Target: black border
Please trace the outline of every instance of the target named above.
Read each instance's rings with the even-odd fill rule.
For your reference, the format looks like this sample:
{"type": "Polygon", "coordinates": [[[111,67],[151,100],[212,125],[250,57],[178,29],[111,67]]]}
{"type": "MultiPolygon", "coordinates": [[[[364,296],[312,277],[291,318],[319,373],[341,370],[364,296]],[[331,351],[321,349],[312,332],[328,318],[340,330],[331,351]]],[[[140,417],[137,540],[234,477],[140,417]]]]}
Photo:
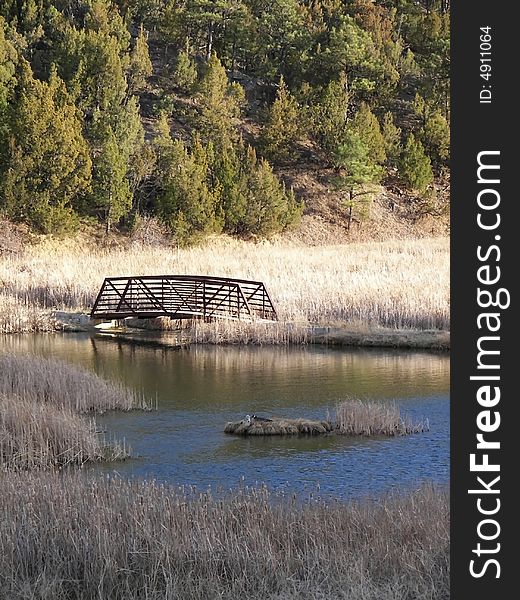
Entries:
{"type": "Polygon", "coordinates": [[[514,12],[516,3],[457,0],[451,5],[451,86],[452,92],[451,261],[452,338],[451,347],[451,599],[485,599],[497,600],[517,596],[515,577],[520,570],[517,566],[514,527],[519,520],[516,511],[517,502],[513,488],[516,482],[515,461],[520,454],[513,440],[519,394],[514,377],[515,368],[520,372],[520,360],[516,366],[514,343],[518,324],[515,318],[516,297],[511,289],[519,269],[516,258],[520,253],[515,237],[520,241],[520,222],[515,220],[516,206],[520,199],[518,189],[513,190],[515,172],[520,174],[520,162],[516,165],[518,152],[510,149],[516,137],[518,102],[514,88],[518,80],[518,68],[515,62],[518,52],[516,41],[520,39],[520,32],[514,12]],[[468,489],[473,489],[476,477],[469,469],[469,454],[475,451],[477,427],[476,418],[479,408],[475,398],[478,385],[468,378],[476,373],[476,342],[479,335],[477,327],[477,270],[479,266],[476,251],[478,245],[489,246],[497,233],[501,235],[500,286],[511,290],[511,306],[501,312],[500,349],[501,400],[500,405],[501,425],[496,439],[501,441],[501,449],[495,452],[501,465],[500,486],[501,510],[496,516],[501,526],[500,551],[497,555],[501,568],[500,578],[495,579],[495,568],[488,569],[483,577],[476,579],[469,573],[469,561],[476,556],[472,552],[478,541],[476,527],[481,518],[476,507],[476,497],[468,494],[468,489]],[[500,150],[500,205],[501,223],[499,231],[485,232],[477,227],[477,195],[482,186],[477,185],[477,154],[486,150],[500,150]],[[492,78],[487,82],[480,77],[480,29],[490,25],[492,36],[492,78]],[[488,82],[493,93],[491,104],[480,104],[479,92],[488,82]]]}

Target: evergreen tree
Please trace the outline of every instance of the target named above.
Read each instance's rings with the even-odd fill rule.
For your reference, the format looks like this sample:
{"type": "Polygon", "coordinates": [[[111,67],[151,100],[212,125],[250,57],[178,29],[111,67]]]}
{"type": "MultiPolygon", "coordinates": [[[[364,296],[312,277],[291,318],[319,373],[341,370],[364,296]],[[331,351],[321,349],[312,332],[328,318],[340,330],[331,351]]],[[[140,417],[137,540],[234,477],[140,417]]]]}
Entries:
{"type": "Polygon", "coordinates": [[[291,150],[299,135],[299,109],[296,101],[289,91],[283,79],[281,77],[276,98],[273,104],[269,108],[261,136],[261,146],[266,155],[272,159],[277,160],[282,160],[287,159],[290,155],[291,150]]]}
{"type": "Polygon", "coordinates": [[[8,215],[16,219],[22,219],[44,232],[55,232],[68,228],[74,219],[73,207],[89,188],[91,176],[91,164],[86,143],[81,132],[81,127],[76,108],[71,102],[63,83],[54,72],[48,84],[34,79],[29,63],[22,59],[18,68],[17,83],[10,112],[11,122],[9,145],[7,156],[7,166],[2,193],[2,201],[8,215]]]}
{"type": "Polygon", "coordinates": [[[17,52],[14,46],[6,39],[5,32],[5,20],[0,15],[0,194],[1,190],[2,174],[6,167],[9,133],[10,128],[9,109],[9,103],[11,102],[14,88],[16,83],[15,75],[18,58],[17,52]]]}
{"type": "Polygon", "coordinates": [[[382,169],[374,160],[371,155],[370,149],[356,130],[349,129],[346,134],[344,142],[337,149],[335,156],[335,165],[341,173],[335,182],[338,188],[347,191],[348,196],[344,203],[348,211],[348,228],[351,224],[355,208],[362,218],[365,214],[372,193],[371,184],[377,183],[380,179],[382,174],[382,169]]]}
{"type": "Polygon", "coordinates": [[[351,129],[357,133],[368,149],[370,157],[374,163],[383,164],[386,160],[385,142],[378,120],[371,110],[367,103],[362,102],[359,109],[353,119],[351,125],[351,129]]]}
{"type": "Polygon", "coordinates": [[[436,110],[428,116],[422,132],[422,138],[429,155],[437,166],[444,164],[449,159],[450,153],[450,129],[447,121],[439,110],[436,110]]]}
{"type": "Polygon", "coordinates": [[[341,143],[346,130],[346,126],[348,113],[349,97],[346,87],[346,80],[342,77],[340,80],[330,82],[327,86],[319,102],[313,107],[312,114],[313,131],[321,146],[329,152],[333,152],[341,143]]]}
{"type": "Polygon", "coordinates": [[[222,147],[236,138],[235,126],[244,100],[243,88],[237,83],[230,84],[224,68],[216,55],[212,54],[198,86],[197,95],[200,111],[198,122],[199,130],[204,138],[211,140],[222,147]]]}
{"type": "Polygon", "coordinates": [[[195,62],[190,57],[188,49],[185,49],[178,54],[173,75],[173,83],[184,92],[187,93],[191,91],[197,79],[197,70],[195,62]]]}
{"type": "Polygon", "coordinates": [[[104,124],[103,131],[98,134],[101,143],[94,160],[93,177],[93,191],[96,208],[100,213],[105,223],[107,233],[111,230],[111,225],[129,212],[132,205],[132,200],[129,182],[126,177],[127,171],[127,163],[126,158],[119,145],[115,134],[110,124],[104,124]]]}
{"type": "Polygon", "coordinates": [[[143,26],[141,26],[135,45],[130,55],[128,73],[128,93],[133,94],[140,90],[144,89],[146,85],[146,80],[153,72],[153,67],[150,59],[147,38],[143,26]]]}
{"type": "Polygon", "coordinates": [[[405,145],[402,156],[399,170],[399,174],[409,187],[423,193],[433,180],[433,175],[430,158],[426,155],[423,146],[420,141],[415,138],[413,134],[410,134],[405,145]]]}
{"type": "Polygon", "coordinates": [[[191,153],[181,140],[173,140],[169,143],[165,135],[161,142],[159,165],[165,170],[160,174],[162,187],[158,200],[158,209],[160,217],[175,235],[180,244],[185,244],[198,235],[220,230],[221,226],[217,218],[217,207],[219,200],[218,191],[212,190],[210,184],[207,155],[199,140],[195,139],[193,149],[191,153]]]}
{"type": "Polygon", "coordinates": [[[264,236],[268,236],[282,231],[288,226],[298,220],[303,210],[303,205],[297,202],[292,190],[287,191],[284,186],[274,174],[270,165],[265,159],[258,160],[254,148],[248,147],[246,151],[245,170],[247,181],[247,199],[245,213],[239,228],[241,232],[264,236]]]}
{"type": "Polygon", "coordinates": [[[396,166],[400,157],[402,151],[401,144],[401,129],[396,126],[391,112],[387,112],[384,116],[383,121],[382,134],[384,141],[384,145],[388,163],[392,166],[396,166]]]}

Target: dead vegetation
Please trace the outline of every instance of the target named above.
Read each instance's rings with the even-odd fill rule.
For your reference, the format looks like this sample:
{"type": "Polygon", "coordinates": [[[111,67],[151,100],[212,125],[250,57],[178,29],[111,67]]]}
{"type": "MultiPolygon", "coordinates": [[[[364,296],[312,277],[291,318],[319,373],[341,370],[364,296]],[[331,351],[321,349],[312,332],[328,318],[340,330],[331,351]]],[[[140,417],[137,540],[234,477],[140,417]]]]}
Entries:
{"type": "Polygon", "coordinates": [[[275,418],[264,421],[259,421],[253,418],[252,420],[242,420],[238,422],[230,422],[226,424],[224,432],[230,434],[249,436],[291,435],[303,434],[304,435],[316,435],[328,433],[333,430],[333,424],[327,421],[320,421],[305,419],[297,419],[275,418]]]}
{"type": "MultiPolygon", "coordinates": [[[[304,343],[309,326],[350,328],[360,325],[372,330],[382,327],[397,330],[448,330],[450,322],[449,299],[449,239],[380,242],[305,248],[283,241],[255,243],[220,237],[187,249],[166,248],[161,246],[136,246],[85,249],[84,245],[66,245],[52,242],[28,249],[23,256],[0,259],[0,278],[4,287],[2,303],[8,298],[17,303],[22,301],[28,310],[46,309],[48,313],[58,310],[72,311],[85,310],[92,306],[104,277],[125,275],[184,274],[210,275],[264,281],[275,304],[280,320],[276,327],[270,328],[213,324],[197,328],[193,341],[218,343],[221,338],[228,343],[245,339],[256,339],[256,343],[282,343],[293,338],[304,343]]],[[[0,308],[0,327],[5,331],[16,331],[19,317],[12,317],[9,310],[0,308]]]]}
{"type": "Polygon", "coordinates": [[[321,421],[301,418],[297,419],[289,419],[280,417],[262,418],[248,415],[243,419],[237,422],[228,422],[224,429],[224,433],[247,436],[297,435],[314,435],[334,433],[346,435],[365,436],[386,436],[391,437],[423,432],[429,429],[428,421],[415,423],[408,419],[403,418],[399,408],[395,403],[391,403],[352,399],[347,399],[337,405],[334,417],[321,421]]]}
{"type": "Polygon", "coordinates": [[[32,470],[58,468],[73,465],[80,465],[92,461],[125,459],[128,455],[123,443],[109,443],[97,432],[94,421],[86,419],[63,406],[60,407],[14,396],[0,395],[0,469],[4,471],[9,470],[32,470]]]}
{"type": "Polygon", "coordinates": [[[403,496],[391,496],[375,501],[346,502],[313,498],[298,500],[292,495],[275,494],[263,489],[240,489],[222,495],[190,489],[175,489],[152,482],[127,481],[116,478],[88,478],[81,474],[9,474],[3,475],[0,490],[0,597],[12,600],[90,600],[97,597],[124,600],[177,598],[181,600],[283,599],[288,600],[399,600],[417,598],[424,600],[447,600],[449,596],[449,498],[445,491],[429,486],[403,496]]]}
{"type": "Polygon", "coordinates": [[[62,361],[52,360],[30,355],[0,354],[0,393],[17,396],[36,403],[48,404],[79,413],[95,412],[100,413],[110,410],[127,410],[149,408],[143,396],[114,382],[108,382],[91,372],[62,361]]]}
{"type": "Polygon", "coordinates": [[[371,401],[365,401],[350,399],[337,404],[335,416],[335,423],[338,433],[349,435],[372,436],[401,436],[425,431],[429,429],[429,425],[427,421],[415,423],[408,419],[403,418],[399,408],[396,404],[371,401]]]}

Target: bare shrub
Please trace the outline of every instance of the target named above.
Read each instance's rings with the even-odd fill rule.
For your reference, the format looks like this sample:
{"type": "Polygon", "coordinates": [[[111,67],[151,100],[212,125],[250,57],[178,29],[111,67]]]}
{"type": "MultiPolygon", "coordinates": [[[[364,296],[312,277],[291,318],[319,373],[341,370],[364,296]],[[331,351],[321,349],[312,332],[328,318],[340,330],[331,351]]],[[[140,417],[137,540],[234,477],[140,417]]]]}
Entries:
{"type": "Polygon", "coordinates": [[[427,486],[406,496],[389,496],[379,500],[349,503],[311,498],[302,502],[289,495],[273,494],[264,489],[240,489],[221,497],[191,489],[174,489],[154,483],[101,478],[88,479],[80,474],[67,473],[60,477],[51,474],[3,475],[0,490],[0,597],[16,600],[35,597],[41,600],[140,599],[264,599],[395,600],[402,599],[441,600],[449,599],[449,500],[446,492],[427,486]]]}

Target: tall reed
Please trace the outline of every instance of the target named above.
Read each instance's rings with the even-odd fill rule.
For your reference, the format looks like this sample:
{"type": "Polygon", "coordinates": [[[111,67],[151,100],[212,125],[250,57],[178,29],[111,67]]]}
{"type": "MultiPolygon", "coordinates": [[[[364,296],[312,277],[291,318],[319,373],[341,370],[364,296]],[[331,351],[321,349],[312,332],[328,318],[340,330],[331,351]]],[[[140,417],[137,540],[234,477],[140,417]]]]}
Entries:
{"type": "MultiPolygon", "coordinates": [[[[166,274],[197,274],[260,280],[264,281],[276,306],[282,324],[278,331],[271,329],[266,333],[278,339],[299,334],[293,329],[286,328],[286,324],[339,326],[360,324],[372,327],[431,329],[449,329],[449,239],[433,239],[360,243],[318,247],[300,247],[285,241],[254,243],[219,237],[193,248],[181,249],[137,244],[126,248],[87,248],[66,243],[48,243],[29,248],[23,253],[0,257],[0,276],[6,297],[17,298],[31,306],[65,310],[86,310],[91,307],[104,277],[125,275],[166,274]]],[[[225,331],[215,325],[214,332],[209,326],[199,333],[202,338],[232,335],[232,326],[225,331]]],[[[16,330],[17,322],[9,323],[9,311],[0,310],[1,328],[4,332],[16,330]]],[[[236,328],[236,338],[249,334],[242,328],[236,328]]]]}
{"type": "Polygon", "coordinates": [[[394,600],[401,599],[442,600],[449,598],[449,505],[447,493],[429,486],[403,497],[387,497],[382,500],[348,503],[311,498],[302,502],[289,495],[273,494],[264,489],[239,489],[222,496],[190,489],[174,489],[153,483],[101,478],[88,479],[77,474],[9,475],[3,475],[0,490],[0,597],[15,600],[34,598],[41,600],[83,600],[101,598],[120,600],[177,598],[183,600],[247,598],[251,600],[267,599],[394,600]]]}
{"type": "Polygon", "coordinates": [[[375,435],[398,436],[421,432],[426,430],[430,427],[427,421],[416,423],[402,417],[399,408],[396,404],[389,404],[385,402],[365,401],[354,399],[350,399],[340,402],[336,408],[335,423],[340,433],[355,435],[371,436],[375,435]]]}
{"type": "Polygon", "coordinates": [[[115,382],[109,382],[89,371],[62,361],[52,360],[30,355],[0,354],[0,393],[19,396],[32,401],[53,404],[54,406],[66,408],[78,413],[96,412],[100,413],[109,410],[131,410],[137,408],[144,409],[148,407],[142,395],[115,382]]]}
{"type": "Polygon", "coordinates": [[[124,446],[116,443],[108,444],[96,431],[95,423],[76,414],[66,407],[58,407],[36,401],[13,396],[0,395],[0,470],[25,470],[43,469],[73,465],[81,465],[86,462],[123,458],[127,456],[124,446]]]}

